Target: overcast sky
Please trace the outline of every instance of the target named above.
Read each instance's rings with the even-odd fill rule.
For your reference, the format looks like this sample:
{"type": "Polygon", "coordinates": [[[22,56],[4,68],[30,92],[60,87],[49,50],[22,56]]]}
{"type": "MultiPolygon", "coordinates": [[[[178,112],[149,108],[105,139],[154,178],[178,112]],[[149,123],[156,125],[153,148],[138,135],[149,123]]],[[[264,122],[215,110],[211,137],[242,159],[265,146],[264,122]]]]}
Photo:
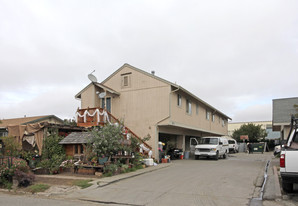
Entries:
{"type": "Polygon", "coordinates": [[[0,0],[0,66],[1,70],[0,93],[0,119],[15,118],[26,116],[49,115],[53,114],[61,118],[73,118],[80,102],[73,97],[89,83],[88,74],[95,70],[94,74],[100,82],[126,63],[148,72],[154,70],[158,76],[183,87],[232,118],[234,122],[272,120],[272,99],[292,97],[298,97],[298,1],[276,0],[251,0],[185,1],[147,0],[114,0],[105,1],[95,0],[84,1],[66,0],[34,1],[0,0]]]}

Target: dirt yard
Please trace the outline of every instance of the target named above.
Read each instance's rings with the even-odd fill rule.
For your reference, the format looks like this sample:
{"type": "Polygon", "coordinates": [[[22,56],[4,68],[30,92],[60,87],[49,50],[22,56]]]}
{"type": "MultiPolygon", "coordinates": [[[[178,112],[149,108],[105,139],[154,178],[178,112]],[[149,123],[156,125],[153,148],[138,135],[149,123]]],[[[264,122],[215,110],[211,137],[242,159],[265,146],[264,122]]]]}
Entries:
{"type": "Polygon", "coordinates": [[[54,185],[58,185],[73,186],[74,181],[78,180],[87,179],[93,179],[91,180],[99,179],[97,176],[93,175],[81,175],[70,173],[62,173],[64,174],[46,175],[35,175],[35,180],[34,184],[41,184],[39,183],[47,184],[52,186],[54,185]]]}

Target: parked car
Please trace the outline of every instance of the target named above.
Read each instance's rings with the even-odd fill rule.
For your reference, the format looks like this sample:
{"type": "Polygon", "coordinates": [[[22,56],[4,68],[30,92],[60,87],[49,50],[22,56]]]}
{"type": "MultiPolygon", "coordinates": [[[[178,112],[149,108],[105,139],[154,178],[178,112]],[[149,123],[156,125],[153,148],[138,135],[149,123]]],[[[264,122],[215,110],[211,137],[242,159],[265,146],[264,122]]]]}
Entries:
{"type": "Polygon", "coordinates": [[[182,149],[174,148],[172,148],[166,153],[171,156],[169,157],[172,159],[178,159],[181,157],[179,156],[183,154],[183,153],[182,149]]]}
{"type": "Polygon", "coordinates": [[[237,141],[233,139],[229,139],[228,141],[229,145],[229,152],[233,152],[234,153],[239,152],[239,147],[237,141]]]}
{"type": "Polygon", "coordinates": [[[228,153],[229,153],[229,147],[228,140],[224,137],[202,137],[195,148],[195,158],[198,159],[201,157],[214,157],[217,161],[219,157],[223,157],[224,159],[226,158],[228,153]]]}

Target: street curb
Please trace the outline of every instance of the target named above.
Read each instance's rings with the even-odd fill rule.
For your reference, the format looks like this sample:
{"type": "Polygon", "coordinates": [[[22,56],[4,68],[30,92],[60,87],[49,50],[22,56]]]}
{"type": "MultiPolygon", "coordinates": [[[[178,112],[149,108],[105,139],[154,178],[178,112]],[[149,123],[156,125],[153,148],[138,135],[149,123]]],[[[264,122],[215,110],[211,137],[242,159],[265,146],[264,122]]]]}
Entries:
{"type": "Polygon", "coordinates": [[[275,194],[276,198],[280,199],[282,198],[280,184],[279,180],[278,173],[276,166],[273,166],[274,179],[275,183],[275,194]]]}
{"type": "MultiPolygon", "coordinates": [[[[148,168],[146,168],[142,170],[138,170],[135,172],[133,172],[117,176],[120,178],[116,178],[116,176],[113,177],[113,180],[109,181],[103,182],[100,183],[100,180],[97,180],[93,181],[93,185],[95,183],[97,184],[97,188],[103,187],[119,181],[127,179],[151,172],[161,169],[166,168],[172,165],[171,163],[166,163],[168,164],[162,164],[165,165],[160,167],[158,166],[152,166],[148,168]]],[[[104,177],[102,180],[104,181],[104,177]]]]}

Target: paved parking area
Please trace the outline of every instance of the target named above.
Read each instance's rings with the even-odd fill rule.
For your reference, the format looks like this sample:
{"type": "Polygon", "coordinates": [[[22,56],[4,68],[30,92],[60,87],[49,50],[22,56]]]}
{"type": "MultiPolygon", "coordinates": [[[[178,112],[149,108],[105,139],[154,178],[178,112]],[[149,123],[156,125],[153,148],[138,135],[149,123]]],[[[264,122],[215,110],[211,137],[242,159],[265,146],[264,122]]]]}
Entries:
{"type": "Polygon", "coordinates": [[[257,154],[249,155],[243,154],[232,154],[226,159],[221,159],[217,161],[208,159],[192,160],[179,160],[173,161],[169,167],[161,169],[132,178],[122,180],[102,187],[92,188],[81,190],[68,196],[68,198],[74,198],[82,200],[115,205],[185,205],[248,205],[255,192],[258,176],[263,175],[264,167],[270,154],[257,154]]]}

